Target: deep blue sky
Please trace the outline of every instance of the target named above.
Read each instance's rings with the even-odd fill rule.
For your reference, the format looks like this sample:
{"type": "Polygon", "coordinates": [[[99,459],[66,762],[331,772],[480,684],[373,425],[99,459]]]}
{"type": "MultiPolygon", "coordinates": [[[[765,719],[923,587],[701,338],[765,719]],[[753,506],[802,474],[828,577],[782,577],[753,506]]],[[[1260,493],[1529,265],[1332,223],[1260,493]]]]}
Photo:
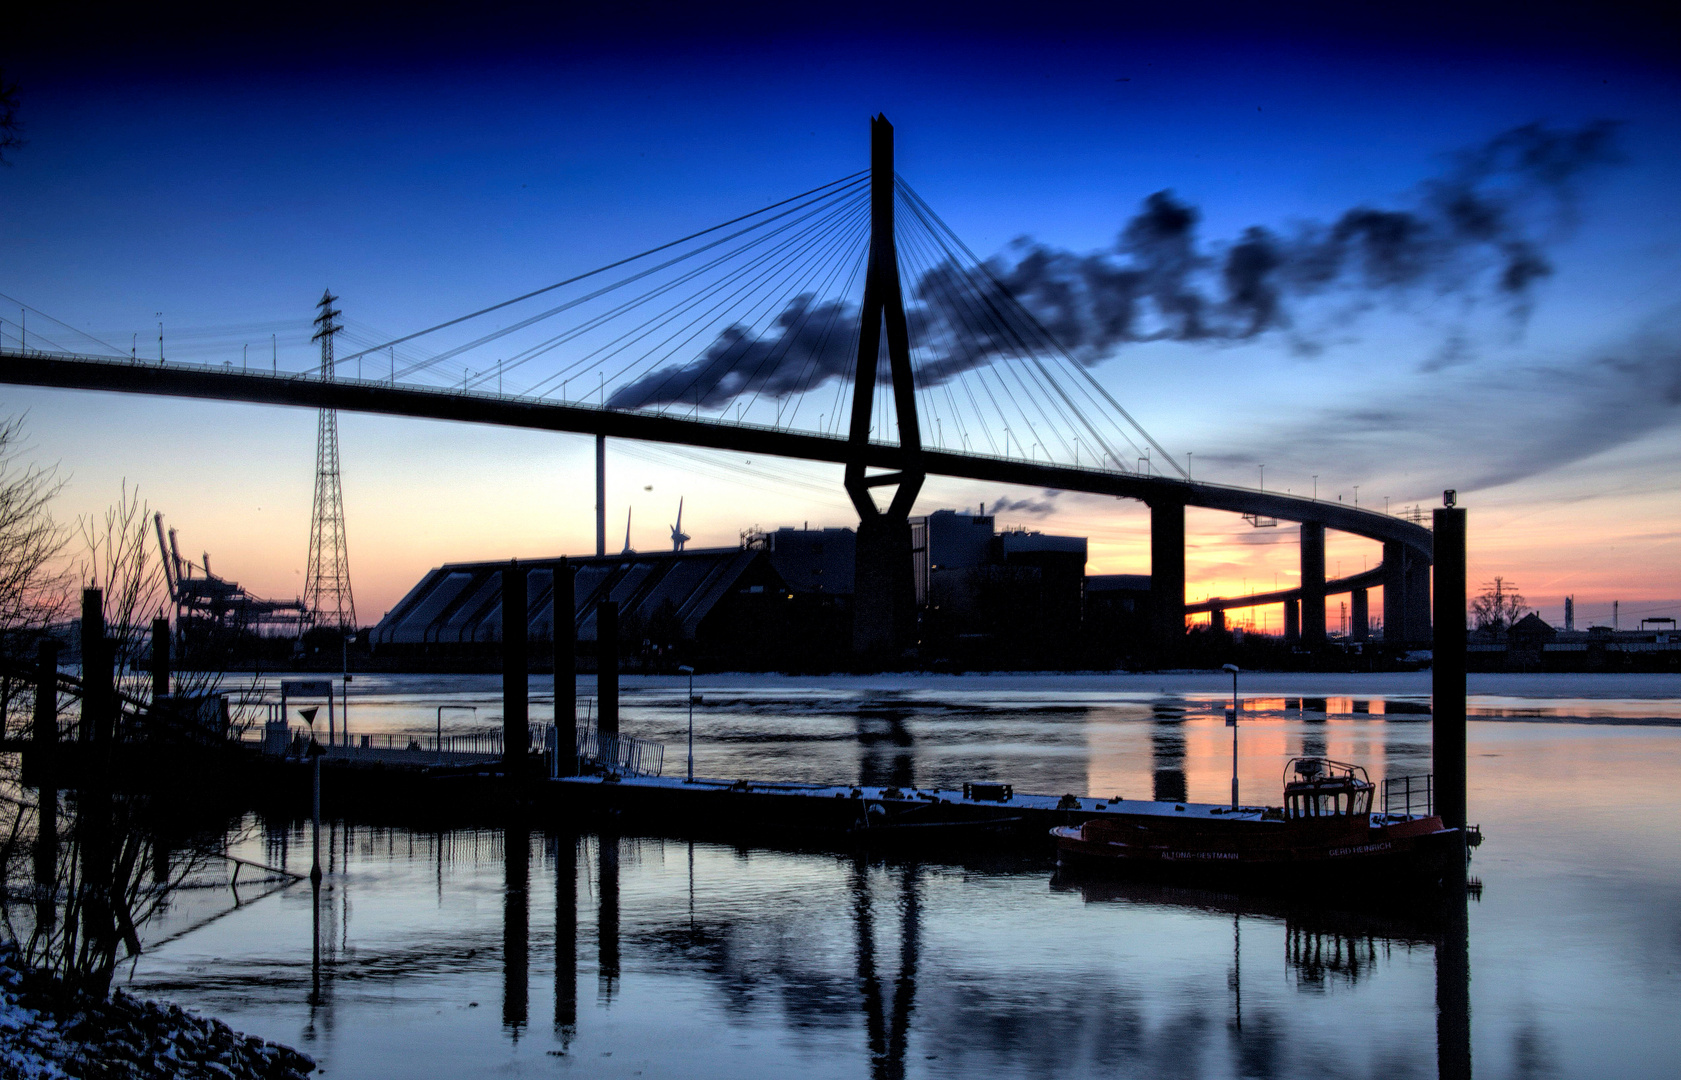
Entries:
{"type": "MultiPolygon", "coordinates": [[[[1148,194],[1167,188],[1200,210],[1205,240],[1231,242],[1248,226],[1331,219],[1357,205],[1402,206],[1459,151],[1521,124],[1616,121],[1620,161],[1584,177],[1568,215],[1542,234],[1554,273],[1535,288],[1525,320],[1487,298],[1415,293],[1305,313],[1325,349],[1309,357],[1280,334],[1237,345],[1167,343],[1124,348],[1097,370],[1166,445],[1241,483],[1263,462],[1270,484],[1423,499],[1446,485],[1482,492],[1485,571],[1515,574],[1537,600],[1681,597],[1675,475],[1680,380],[1673,313],[1681,296],[1681,147],[1674,26],[1618,7],[1297,7],[1258,15],[1241,6],[1123,7],[965,4],[905,11],[887,4],[813,16],[737,8],[729,16],[651,5],[539,16],[517,5],[459,18],[446,8],[298,9],[269,22],[123,15],[26,25],[3,62],[19,89],[27,144],[0,175],[0,291],[121,345],[154,350],[158,310],[182,359],[265,357],[271,331],[294,368],[309,360],[302,328],[329,284],[354,325],[395,335],[640,249],[863,167],[869,114],[885,111],[898,127],[898,169],[982,255],[1023,236],[1079,253],[1107,247],[1148,194]]],[[[91,513],[126,476],[236,574],[285,594],[304,553],[313,417],[275,411],[10,391],[6,410],[28,408],[39,449],[75,476],[66,512],[91,513]]],[[[374,616],[424,568],[449,559],[587,547],[588,493],[563,479],[584,461],[582,442],[345,417],[352,555],[374,616]],[[524,514],[510,510],[535,487],[552,491],[524,514]]],[[[685,528],[703,542],[730,542],[746,524],[849,523],[837,482],[820,471],[792,499],[638,458],[615,472],[615,501],[663,524],[665,495],[690,494],[685,528]]],[[[1137,570],[1144,548],[1131,517],[1065,499],[1042,525],[1092,535],[1095,570],[1137,570]]],[[[1201,570],[1209,590],[1291,566],[1287,545],[1258,544],[1211,520],[1201,570]]],[[[930,508],[1004,494],[931,487],[930,508]]]]}

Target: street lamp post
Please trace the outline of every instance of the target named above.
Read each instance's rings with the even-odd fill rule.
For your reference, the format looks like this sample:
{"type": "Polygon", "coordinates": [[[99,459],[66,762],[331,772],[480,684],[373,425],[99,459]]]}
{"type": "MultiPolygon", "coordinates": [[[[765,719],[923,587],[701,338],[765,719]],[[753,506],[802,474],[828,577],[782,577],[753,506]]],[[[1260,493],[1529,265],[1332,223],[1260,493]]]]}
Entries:
{"type": "Polygon", "coordinates": [[[1237,810],[1239,802],[1237,719],[1239,704],[1237,685],[1238,666],[1229,663],[1222,666],[1224,670],[1231,673],[1233,682],[1232,703],[1226,714],[1226,722],[1233,730],[1232,757],[1232,809],[1237,810]]]}
{"type": "Polygon", "coordinates": [[[680,665],[677,671],[688,675],[688,725],[687,748],[687,769],[686,782],[693,783],[693,745],[694,685],[694,669],[687,665],[680,665]]]}
{"type": "Polygon", "coordinates": [[[349,732],[348,715],[348,687],[353,678],[348,671],[348,644],[356,639],[356,634],[347,634],[342,641],[342,706],[341,711],[343,719],[344,744],[347,748],[351,745],[349,732]]]}

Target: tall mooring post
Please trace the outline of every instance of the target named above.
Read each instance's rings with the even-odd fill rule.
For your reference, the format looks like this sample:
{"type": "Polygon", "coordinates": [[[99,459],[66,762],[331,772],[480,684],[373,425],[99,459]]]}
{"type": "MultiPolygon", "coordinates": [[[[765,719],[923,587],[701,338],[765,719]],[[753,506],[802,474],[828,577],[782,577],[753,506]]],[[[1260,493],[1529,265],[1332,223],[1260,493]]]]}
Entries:
{"type": "Polygon", "coordinates": [[[596,616],[597,650],[597,731],[600,736],[615,738],[619,735],[618,683],[619,651],[619,607],[617,601],[603,600],[598,602],[596,616]]]}
{"type": "Polygon", "coordinates": [[[170,634],[168,620],[162,617],[151,620],[151,662],[152,696],[154,707],[162,699],[169,697],[171,692],[171,673],[170,634]]]}
{"type": "Polygon", "coordinates": [[[59,784],[57,773],[57,722],[58,642],[44,639],[38,646],[35,695],[32,728],[32,752],[27,760],[30,767],[27,779],[37,790],[37,834],[33,852],[33,873],[36,891],[36,923],[38,927],[51,926],[56,920],[56,896],[58,852],[59,784]]]}
{"type": "Polygon", "coordinates": [[[568,560],[563,559],[553,568],[553,617],[554,719],[556,738],[554,772],[561,777],[577,774],[576,718],[577,706],[575,662],[577,648],[575,578],[568,560]]]}
{"type": "Polygon", "coordinates": [[[1444,491],[1444,507],[1434,510],[1434,563],[1435,567],[1432,657],[1432,751],[1436,810],[1447,828],[1464,828],[1467,822],[1466,677],[1466,511],[1455,506],[1455,491],[1444,491]]]}
{"type": "Polygon", "coordinates": [[[80,844],[79,858],[86,895],[82,907],[82,930],[94,949],[104,949],[115,941],[116,929],[112,892],[113,866],[111,846],[111,798],[109,770],[118,704],[114,682],[114,654],[105,632],[102,589],[83,589],[81,637],[83,684],[81,738],[91,744],[76,784],[79,791],[77,832],[80,844]]]}
{"type": "Polygon", "coordinates": [[[82,655],[83,684],[81,740],[107,745],[113,740],[116,706],[112,650],[105,634],[102,590],[97,588],[83,589],[80,638],[82,655]]]}
{"type": "Polygon", "coordinates": [[[911,645],[915,635],[915,589],[909,513],[925,479],[908,336],[896,250],[894,216],[895,183],[893,127],[883,115],[871,121],[871,233],[860,328],[844,485],[859,515],[855,560],[853,648],[860,656],[893,657],[911,645]],[[871,441],[876,382],[884,331],[901,457],[900,470],[871,476],[866,473],[866,455],[871,441]],[[898,485],[886,511],[878,509],[870,488],[898,485]]]}
{"type": "Polygon", "coordinates": [[[511,778],[515,769],[521,767],[527,754],[529,741],[528,654],[527,569],[514,559],[502,571],[503,733],[503,760],[511,778]]]}

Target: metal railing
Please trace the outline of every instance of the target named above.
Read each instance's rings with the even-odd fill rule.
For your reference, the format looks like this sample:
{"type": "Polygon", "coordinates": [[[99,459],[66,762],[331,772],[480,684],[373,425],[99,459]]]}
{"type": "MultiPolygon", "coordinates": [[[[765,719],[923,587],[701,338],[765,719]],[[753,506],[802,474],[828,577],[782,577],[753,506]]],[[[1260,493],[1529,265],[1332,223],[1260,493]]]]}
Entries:
{"type": "Polygon", "coordinates": [[[624,735],[602,735],[592,726],[578,728],[576,749],[579,761],[588,761],[606,770],[623,774],[646,776],[659,776],[663,769],[664,744],[624,735]]]}
{"type": "Polygon", "coordinates": [[[1396,813],[1413,814],[1415,802],[1421,804],[1424,815],[1433,814],[1433,773],[1386,778],[1382,783],[1382,804],[1384,814],[1396,813]]]}
{"type": "MultiPolygon", "coordinates": [[[[454,755],[501,758],[504,737],[500,730],[481,730],[461,733],[445,733],[440,740],[435,731],[353,733],[347,745],[341,732],[331,752],[353,752],[358,750],[399,751],[428,755],[454,755]]],[[[267,752],[279,755],[296,752],[309,741],[311,730],[303,726],[262,725],[241,733],[242,741],[260,743],[267,752]]],[[[528,728],[528,749],[537,753],[546,747],[545,732],[550,725],[533,725],[528,728]]],[[[325,742],[326,731],[315,731],[315,737],[325,742]]]]}

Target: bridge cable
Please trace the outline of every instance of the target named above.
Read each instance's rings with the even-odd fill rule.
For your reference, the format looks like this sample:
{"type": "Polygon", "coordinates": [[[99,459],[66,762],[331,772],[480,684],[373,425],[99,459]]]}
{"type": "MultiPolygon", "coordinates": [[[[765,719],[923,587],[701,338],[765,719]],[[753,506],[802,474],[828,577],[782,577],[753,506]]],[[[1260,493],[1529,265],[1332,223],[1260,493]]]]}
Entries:
{"type": "MultiPolygon", "coordinates": [[[[816,194],[867,177],[869,170],[861,170],[852,174],[713,226],[524,294],[392,340],[364,352],[375,352],[507,307],[671,248],[816,194]]],[[[355,359],[354,354],[344,359],[355,359]]]]}
{"type": "Polygon", "coordinates": [[[1137,421],[1087,369],[1071,356],[1068,352],[996,276],[986,264],[980,260],[914,189],[905,184],[908,194],[938,227],[967,256],[1019,313],[1040,338],[1057,352],[1136,430],[1182,476],[1186,475],[1185,471],[1169,453],[1137,421]]]}

